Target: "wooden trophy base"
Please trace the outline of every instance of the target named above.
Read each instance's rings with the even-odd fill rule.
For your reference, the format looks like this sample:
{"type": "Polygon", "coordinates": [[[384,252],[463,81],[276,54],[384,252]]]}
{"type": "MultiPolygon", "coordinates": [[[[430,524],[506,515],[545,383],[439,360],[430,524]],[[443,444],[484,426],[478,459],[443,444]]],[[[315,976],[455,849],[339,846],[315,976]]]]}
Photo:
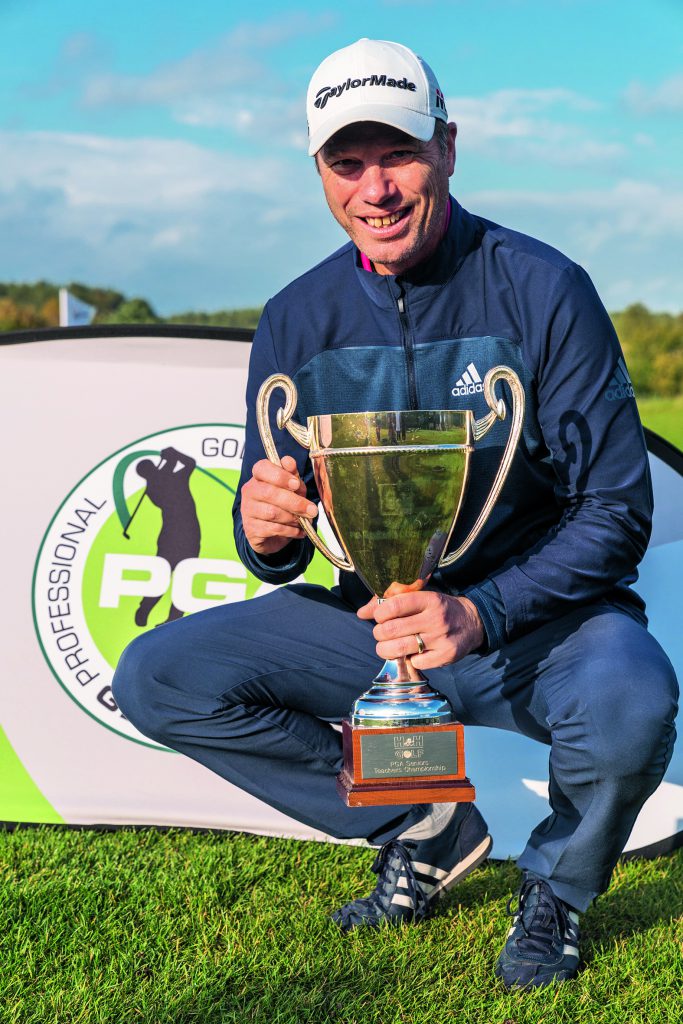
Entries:
{"type": "Polygon", "coordinates": [[[472,802],[475,798],[475,789],[465,775],[464,754],[464,728],[460,722],[431,726],[383,727],[353,726],[348,718],[342,721],[344,766],[337,778],[337,790],[347,807],[442,802],[472,802]]]}

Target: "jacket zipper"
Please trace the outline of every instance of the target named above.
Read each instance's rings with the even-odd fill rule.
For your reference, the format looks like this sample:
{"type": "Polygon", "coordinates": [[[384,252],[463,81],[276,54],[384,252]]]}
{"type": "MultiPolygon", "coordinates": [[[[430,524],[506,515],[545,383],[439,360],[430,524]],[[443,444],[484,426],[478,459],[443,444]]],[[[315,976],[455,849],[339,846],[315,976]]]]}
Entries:
{"type": "Polygon", "coordinates": [[[414,350],[407,314],[405,298],[405,293],[401,285],[401,291],[397,303],[401,328],[401,339],[406,362],[409,406],[410,409],[418,409],[418,403],[416,377],[414,350]]]}

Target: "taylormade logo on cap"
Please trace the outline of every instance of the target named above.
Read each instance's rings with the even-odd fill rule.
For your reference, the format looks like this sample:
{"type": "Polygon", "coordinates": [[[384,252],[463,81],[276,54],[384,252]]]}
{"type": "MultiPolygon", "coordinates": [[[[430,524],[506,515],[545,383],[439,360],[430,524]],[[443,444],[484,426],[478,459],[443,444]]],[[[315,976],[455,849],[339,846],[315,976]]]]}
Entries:
{"type": "Polygon", "coordinates": [[[335,52],[323,61],[312,77],[307,94],[307,109],[309,133],[309,155],[313,155],[339,130],[355,122],[374,121],[386,124],[422,141],[432,139],[436,117],[448,121],[445,101],[434,74],[426,63],[412,51],[401,44],[380,40],[362,39],[350,46],[335,52]]]}
{"type": "Polygon", "coordinates": [[[315,107],[320,109],[325,106],[329,98],[336,96],[341,96],[345,89],[354,89],[368,85],[373,86],[383,86],[410,90],[414,92],[418,88],[414,82],[408,82],[405,77],[397,81],[386,75],[373,75],[361,79],[357,78],[352,80],[348,77],[346,82],[334,87],[325,86],[316,94],[315,107]]]}

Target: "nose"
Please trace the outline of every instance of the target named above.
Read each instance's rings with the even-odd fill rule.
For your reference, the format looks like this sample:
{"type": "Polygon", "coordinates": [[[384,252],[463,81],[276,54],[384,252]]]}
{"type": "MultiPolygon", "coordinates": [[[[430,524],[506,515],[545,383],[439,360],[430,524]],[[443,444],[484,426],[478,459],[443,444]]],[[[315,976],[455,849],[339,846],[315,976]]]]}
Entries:
{"type": "Polygon", "coordinates": [[[379,163],[370,163],[364,168],[359,187],[359,193],[362,200],[370,205],[386,206],[388,202],[395,201],[398,194],[398,188],[393,178],[391,168],[382,167],[379,163]]]}

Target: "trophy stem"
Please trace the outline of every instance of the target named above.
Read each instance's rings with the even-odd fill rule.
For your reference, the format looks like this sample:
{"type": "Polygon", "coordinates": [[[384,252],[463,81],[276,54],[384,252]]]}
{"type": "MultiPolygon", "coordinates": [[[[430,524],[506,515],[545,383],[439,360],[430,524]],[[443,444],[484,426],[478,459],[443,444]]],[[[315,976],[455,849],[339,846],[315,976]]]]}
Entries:
{"type": "Polygon", "coordinates": [[[409,656],[403,656],[399,658],[387,660],[373,680],[374,684],[413,684],[427,681],[427,677],[418,669],[414,667],[409,656]]]}
{"type": "Polygon", "coordinates": [[[405,656],[394,660],[387,660],[373,681],[372,687],[356,700],[352,708],[351,721],[353,726],[368,726],[372,727],[387,726],[436,725],[451,723],[455,719],[448,701],[431,687],[426,677],[412,665],[409,657],[405,656]]]}

